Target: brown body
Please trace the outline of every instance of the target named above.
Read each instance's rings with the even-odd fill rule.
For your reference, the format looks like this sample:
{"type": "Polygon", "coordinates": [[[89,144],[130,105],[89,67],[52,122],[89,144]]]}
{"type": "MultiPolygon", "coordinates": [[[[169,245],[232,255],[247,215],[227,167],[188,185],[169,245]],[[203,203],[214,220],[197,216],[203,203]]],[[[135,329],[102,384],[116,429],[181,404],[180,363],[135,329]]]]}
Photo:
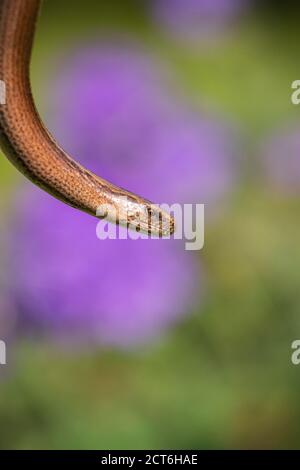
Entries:
{"type": "Polygon", "coordinates": [[[142,231],[159,235],[167,235],[174,230],[174,222],[168,215],[149,202],[100,178],[84,168],[72,159],[61,149],[42,123],[35,106],[30,88],[29,71],[31,53],[36,23],[41,4],[41,0],[0,0],[0,80],[4,81],[6,88],[6,104],[0,106],[0,146],[7,157],[22,173],[34,183],[57,198],[71,206],[95,216],[100,205],[107,204],[114,206],[118,214],[118,223],[125,224],[130,222],[134,225],[139,225],[142,231]],[[149,214],[154,217],[150,222],[149,214]],[[130,202],[124,204],[125,199],[130,202]]]}

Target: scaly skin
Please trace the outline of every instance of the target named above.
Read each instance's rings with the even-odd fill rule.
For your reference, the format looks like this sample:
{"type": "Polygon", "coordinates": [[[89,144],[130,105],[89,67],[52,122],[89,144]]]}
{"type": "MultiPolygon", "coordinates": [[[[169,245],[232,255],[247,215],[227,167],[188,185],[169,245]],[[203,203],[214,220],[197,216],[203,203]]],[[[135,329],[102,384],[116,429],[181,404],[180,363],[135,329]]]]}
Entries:
{"type": "Polygon", "coordinates": [[[41,0],[0,0],[0,79],[6,84],[6,104],[0,106],[0,145],[4,153],[13,164],[29,179],[38,186],[66,204],[95,216],[100,205],[106,204],[114,210],[107,214],[107,219],[125,225],[138,226],[141,231],[160,236],[165,236],[174,232],[174,221],[170,215],[162,211],[159,207],[140,197],[114,185],[90,172],[72,159],[59,146],[43,124],[36,109],[31,92],[29,73],[31,53],[37,19],[41,4],[41,0]],[[117,212],[117,220],[114,219],[117,212]]]}

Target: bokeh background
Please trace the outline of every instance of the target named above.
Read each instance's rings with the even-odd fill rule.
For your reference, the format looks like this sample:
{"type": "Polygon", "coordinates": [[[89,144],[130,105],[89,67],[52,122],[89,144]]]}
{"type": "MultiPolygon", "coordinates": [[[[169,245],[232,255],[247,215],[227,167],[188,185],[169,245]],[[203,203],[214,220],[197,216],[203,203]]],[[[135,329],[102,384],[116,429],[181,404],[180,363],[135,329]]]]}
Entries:
{"type": "Polygon", "coordinates": [[[261,448],[298,448],[300,436],[300,369],[291,363],[291,342],[300,337],[299,252],[300,166],[300,108],[291,104],[291,82],[300,78],[298,10],[294,2],[279,3],[231,0],[113,0],[109,2],[64,0],[44,1],[32,61],[32,86],[38,109],[61,145],[92,170],[157,202],[201,202],[206,204],[205,248],[199,252],[186,252],[182,243],[169,241],[98,241],[95,221],[53,200],[21,177],[3,156],[0,161],[1,221],[0,338],[7,340],[8,365],[0,368],[0,447],[4,449],[261,448]]]}

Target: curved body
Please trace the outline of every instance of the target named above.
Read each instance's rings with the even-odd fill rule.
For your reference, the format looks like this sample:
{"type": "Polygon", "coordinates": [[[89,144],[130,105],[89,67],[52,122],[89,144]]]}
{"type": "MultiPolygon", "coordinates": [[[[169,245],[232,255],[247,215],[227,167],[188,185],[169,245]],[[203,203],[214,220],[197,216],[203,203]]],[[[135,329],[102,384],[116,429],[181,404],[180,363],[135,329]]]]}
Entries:
{"type": "Polygon", "coordinates": [[[102,205],[107,205],[106,219],[125,225],[130,223],[132,227],[138,227],[141,231],[161,236],[171,234],[174,230],[174,221],[170,216],[148,201],[110,183],[87,170],[71,158],[59,146],[42,123],[35,106],[32,96],[29,77],[30,60],[36,24],[41,2],[40,0],[0,0],[0,79],[5,83],[6,91],[6,103],[0,106],[0,146],[7,157],[24,175],[41,188],[67,204],[95,216],[103,215],[99,209],[102,205]],[[115,209],[110,212],[110,207],[115,209]]]}

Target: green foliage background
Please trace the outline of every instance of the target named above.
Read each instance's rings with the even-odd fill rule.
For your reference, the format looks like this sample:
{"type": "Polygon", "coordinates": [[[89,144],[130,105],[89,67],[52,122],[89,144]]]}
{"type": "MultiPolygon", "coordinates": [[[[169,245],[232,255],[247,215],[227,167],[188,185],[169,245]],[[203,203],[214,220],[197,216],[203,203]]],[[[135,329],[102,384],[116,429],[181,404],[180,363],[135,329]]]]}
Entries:
{"type": "MultiPolygon", "coordinates": [[[[32,66],[33,90],[42,115],[47,113],[47,80],[54,75],[57,59],[65,50],[91,38],[123,33],[145,46],[167,66],[178,88],[194,106],[213,108],[237,124],[243,138],[244,177],[225,210],[215,223],[207,229],[205,248],[200,254],[208,270],[208,290],[204,306],[163,337],[140,350],[126,353],[99,349],[95,352],[63,351],[44,341],[18,344],[10,360],[11,366],[0,384],[0,448],[28,449],[204,448],[298,448],[300,436],[300,369],[291,364],[291,342],[300,337],[300,251],[298,246],[300,231],[300,200],[283,198],[268,191],[258,171],[259,146],[265,135],[286,123],[300,121],[300,108],[290,105],[291,82],[300,76],[299,27],[293,6],[276,10],[273,6],[257,8],[231,33],[211,47],[189,49],[158,30],[146,14],[144,1],[115,0],[111,2],[52,0],[44,3],[39,25],[32,66]]],[[[1,225],[6,226],[14,194],[22,179],[3,156],[0,161],[1,225]]],[[[7,267],[3,258],[0,270],[5,274],[7,267]]]]}

